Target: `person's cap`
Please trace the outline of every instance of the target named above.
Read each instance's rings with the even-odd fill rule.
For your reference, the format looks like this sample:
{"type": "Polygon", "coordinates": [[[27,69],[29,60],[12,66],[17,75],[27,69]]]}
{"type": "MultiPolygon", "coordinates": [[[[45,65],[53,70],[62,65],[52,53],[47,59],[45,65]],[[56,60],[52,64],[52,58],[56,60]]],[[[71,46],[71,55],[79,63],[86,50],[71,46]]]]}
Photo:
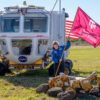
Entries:
{"type": "Polygon", "coordinates": [[[59,42],[57,41],[53,41],[52,45],[59,45],[59,42]]]}

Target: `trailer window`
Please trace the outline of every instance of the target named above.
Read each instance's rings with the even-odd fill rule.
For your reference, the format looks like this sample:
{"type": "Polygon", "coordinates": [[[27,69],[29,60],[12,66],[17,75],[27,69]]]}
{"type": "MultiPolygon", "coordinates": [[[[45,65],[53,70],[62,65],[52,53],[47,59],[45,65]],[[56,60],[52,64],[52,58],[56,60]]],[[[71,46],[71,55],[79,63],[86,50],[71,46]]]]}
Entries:
{"type": "Polygon", "coordinates": [[[14,39],[13,41],[12,39],[12,43],[13,53],[16,55],[30,55],[31,54],[32,44],[32,40],[28,39],[18,40],[14,39]]]}
{"type": "Polygon", "coordinates": [[[35,17],[37,18],[33,17],[35,18],[25,17],[24,22],[24,32],[47,32],[47,17],[35,17]]]}
{"type": "Polygon", "coordinates": [[[0,16],[0,32],[2,32],[2,27],[3,23],[2,19],[3,21],[2,16],[0,16]]]}
{"type": "Polygon", "coordinates": [[[5,55],[9,54],[7,46],[6,41],[2,39],[1,41],[0,39],[0,46],[1,52],[4,56],[5,55]]]}
{"type": "Polygon", "coordinates": [[[3,18],[4,17],[0,18],[0,31],[3,32],[19,32],[19,18],[15,18],[13,17],[14,18],[9,17],[3,18]]]}
{"type": "Polygon", "coordinates": [[[48,40],[46,39],[39,39],[38,42],[38,54],[40,55],[44,55],[47,49],[48,44],[48,40]]]}

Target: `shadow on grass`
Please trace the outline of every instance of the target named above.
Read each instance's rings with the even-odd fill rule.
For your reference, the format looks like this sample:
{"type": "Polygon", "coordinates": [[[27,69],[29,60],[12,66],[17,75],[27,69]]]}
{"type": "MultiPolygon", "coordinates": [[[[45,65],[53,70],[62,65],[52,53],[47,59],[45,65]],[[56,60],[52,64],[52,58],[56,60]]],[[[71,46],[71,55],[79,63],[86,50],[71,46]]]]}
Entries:
{"type": "Polygon", "coordinates": [[[9,76],[1,77],[4,79],[11,83],[12,83],[16,86],[22,86],[26,88],[32,87],[36,88],[37,86],[41,84],[49,82],[48,81],[48,74],[47,70],[30,70],[32,71],[28,71],[22,72],[13,76],[9,76]]]}
{"type": "MultiPolygon", "coordinates": [[[[0,77],[6,80],[11,83],[12,83],[16,86],[22,86],[28,88],[28,87],[32,87],[36,88],[37,86],[41,84],[49,82],[48,81],[48,76],[49,78],[48,73],[48,71],[46,70],[32,70],[28,71],[23,71],[18,74],[16,74],[13,76],[8,76],[0,77]]],[[[73,70],[72,75],[75,76],[86,76],[92,73],[93,72],[88,72],[80,71],[82,72],[75,70],[73,70]]],[[[98,73],[99,75],[100,73],[100,72],[98,73]]]]}
{"type": "MultiPolygon", "coordinates": [[[[72,75],[79,76],[86,76],[90,75],[93,71],[86,72],[84,71],[73,70],[72,73],[72,75]]],[[[97,72],[98,75],[100,75],[100,72],[97,72]]]]}

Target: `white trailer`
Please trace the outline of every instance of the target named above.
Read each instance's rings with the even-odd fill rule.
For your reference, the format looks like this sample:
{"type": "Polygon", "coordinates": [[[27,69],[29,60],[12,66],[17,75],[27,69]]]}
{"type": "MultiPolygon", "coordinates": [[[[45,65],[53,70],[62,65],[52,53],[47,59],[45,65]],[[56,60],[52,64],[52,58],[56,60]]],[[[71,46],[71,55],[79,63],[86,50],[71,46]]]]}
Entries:
{"type": "Polygon", "coordinates": [[[56,40],[59,41],[60,44],[64,44],[65,36],[65,12],[63,9],[61,12],[57,11],[47,11],[43,8],[45,7],[38,7],[30,5],[26,6],[19,7],[17,6],[9,7],[5,7],[5,11],[0,14],[0,41],[1,53],[13,64],[32,64],[36,62],[38,60],[42,58],[47,49],[51,47],[52,41],[56,40]]]}

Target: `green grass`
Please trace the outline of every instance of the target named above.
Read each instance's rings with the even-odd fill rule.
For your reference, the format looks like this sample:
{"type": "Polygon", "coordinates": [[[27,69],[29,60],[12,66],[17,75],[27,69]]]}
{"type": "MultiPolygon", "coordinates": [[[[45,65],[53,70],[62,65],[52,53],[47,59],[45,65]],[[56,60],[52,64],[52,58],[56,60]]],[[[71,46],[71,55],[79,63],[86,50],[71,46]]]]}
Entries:
{"type": "Polygon", "coordinates": [[[75,74],[78,74],[82,76],[85,76],[93,72],[94,71],[98,72],[98,75],[100,75],[100,48],[95,48],[89,47],[91,48],[86,47],[86,48],[81,47],[79,48],[72,48],[70,54],[69,58],[73,61],[74,64],[73,71],[77,73],[75,74]]]}
{"type": "MultiPolygon", "coordinates": [[[[0,77],[0,100],[42,100],[45,96],[46,100],[56,100],[56,99],[48,97],[46,94],[37,94],[35,90],[37,86],[43,83],[46,83],[48,80],[48,74],[46,70],[40,70],[36,71],[24,71],[21,73],[17,75],[13,76],[6,76],[0,77]]],[[[97,71],[99,75],[100,73],[100,48],[95,48],[97,49],[91,48],[82,48],[78,47],[80,48],[72,48],[70,54],[69,58],[73,60],[74,65],[73,69],[73,73],[75,73],[75,75],[79,75],[84,76],[89,75],[91,72],[96,71],[97,71]]],[[[97,100],[99,100],[98,98],[97,100]]]]}
{"type": "Polygon", "coordinates": [[[37,94],[35,90],[37,86],[43,83],[47,83],[48,79],[48,75],[46,70],[38,70],[34,71],[22,71],[22,73],[21,73],[17,75],[17,74],[14,76],[6,76],[0,77],[0,100],[43,100],[41,99],[45,97],[47,99],[45,100],[50,100],[50,98],[45,94],[37,94]]]}

